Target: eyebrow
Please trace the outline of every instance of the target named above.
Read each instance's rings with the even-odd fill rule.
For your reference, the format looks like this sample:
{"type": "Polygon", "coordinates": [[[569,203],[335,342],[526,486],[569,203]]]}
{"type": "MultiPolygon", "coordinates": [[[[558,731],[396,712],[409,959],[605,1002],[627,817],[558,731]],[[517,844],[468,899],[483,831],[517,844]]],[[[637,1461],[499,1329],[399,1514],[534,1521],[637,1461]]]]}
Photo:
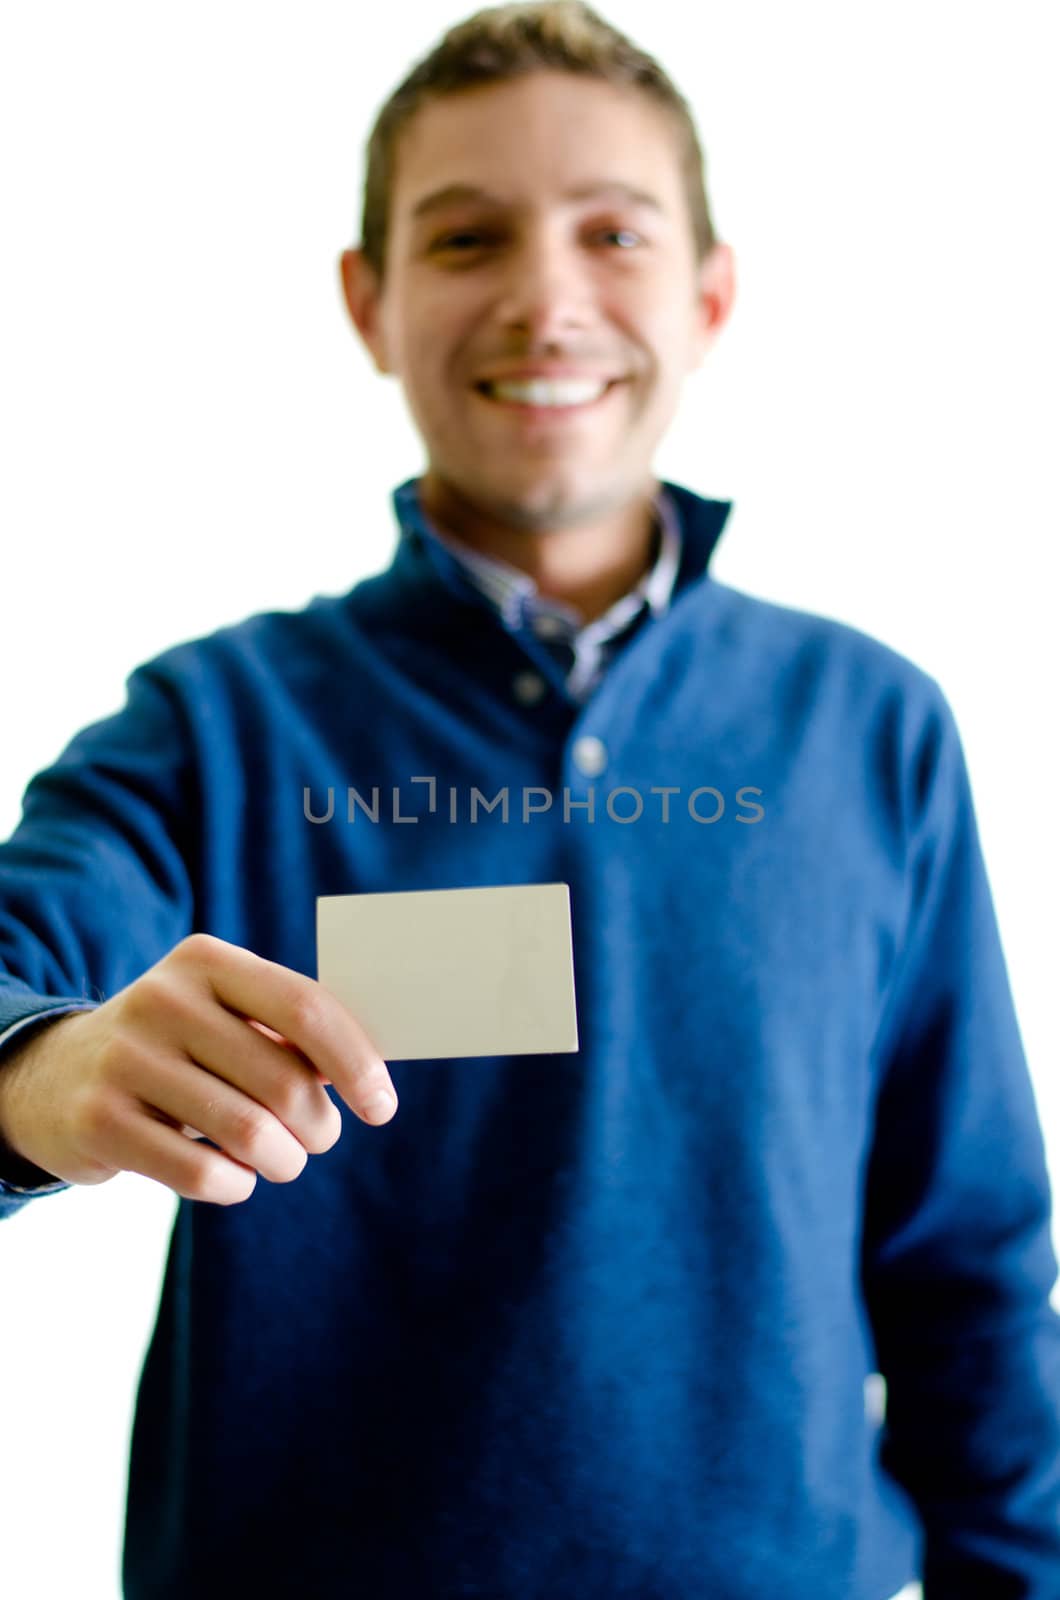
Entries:
{"type": "MultiPolygon", "coordinates": [[[[505,208],[506,202],[478,186],[465,183],[452,183],[430,193],[420,199],[411,210],[413,221],[442,208],[462,202],[475,201],[499,208],[505,208]]],[[[573,201],[595,198],[607,195],[618,195],[627,201],[662,213],[663,208],[659,200],[652,194],[620,180],[602,180],[585,184],[567,191],[562,198],[573,201]]]]}

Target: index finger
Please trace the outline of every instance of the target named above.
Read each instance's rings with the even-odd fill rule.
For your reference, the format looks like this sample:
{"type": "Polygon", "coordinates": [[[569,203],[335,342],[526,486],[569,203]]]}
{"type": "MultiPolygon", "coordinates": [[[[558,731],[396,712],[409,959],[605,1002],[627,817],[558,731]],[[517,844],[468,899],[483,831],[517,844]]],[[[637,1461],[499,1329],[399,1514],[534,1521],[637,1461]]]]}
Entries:
{"type": "Polygon", "coordinates": [[[318,1068],[293,1045],[292,1041],[259,1019],[248,1016],[244,1019],[258,1031],[283,1047],[294,1050],[306,1061],[307,1065],[316,1070],[324,1085],[330,1085],[331,1080],[320,1073],[318,1068]]]}
{"type": "Polygon", "coordinates": [[[190,956],[219,1003],[274,1030],[292,1043],[334,1087],[351,1109],[372,1121],[385,1120],[397,1107],[397,1098],[387,1067],[355,1017],[316,980],[231,943],[207,934],[195,934],[185,941],[190,956]]]}

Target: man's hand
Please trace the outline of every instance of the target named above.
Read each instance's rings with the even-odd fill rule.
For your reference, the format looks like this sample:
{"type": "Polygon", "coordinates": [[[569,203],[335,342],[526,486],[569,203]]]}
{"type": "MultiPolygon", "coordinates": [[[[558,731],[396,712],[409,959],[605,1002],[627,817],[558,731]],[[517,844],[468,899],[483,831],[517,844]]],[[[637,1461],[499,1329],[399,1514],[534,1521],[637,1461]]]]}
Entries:
{"type": "Polygon", "coordinates": [[[374,1124],[390,1120],[397,1103],[388,1070],[349,1011],[316,981],[220,939],[199,933],[189,936],[131,985],[94,1010],[65,1015],[32,1031],[26,1042],[0,1057],[0,1136],[22,1160],[72,1184],[99,1184],[125,1169],[153,1178],[186,1198],[230,1205],[250,1197],[259,1173],[272,1182],[289,1182],[300,1175],[309,1155],[330,1150],[341,1132],[341,1115],[324,1088],[328,1082],[362,1119],[374,1124]],[[217,1151],[196,1139],[199,1135],[221,1147],[217,1151]]]}

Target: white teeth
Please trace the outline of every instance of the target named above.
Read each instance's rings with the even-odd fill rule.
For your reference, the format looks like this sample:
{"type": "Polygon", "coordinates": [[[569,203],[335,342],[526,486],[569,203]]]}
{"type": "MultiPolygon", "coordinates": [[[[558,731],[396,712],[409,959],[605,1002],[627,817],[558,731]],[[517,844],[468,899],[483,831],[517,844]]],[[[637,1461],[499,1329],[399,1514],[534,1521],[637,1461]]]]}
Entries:
{"type": "Polygon", "coordinates": [[[546,407],[578,405],[593,402],[601,396],[609,385],[606,381],[574,379],[538,380],[510,381],[485,384],[487,392],[497,398],[529,405],[546,407]]]}

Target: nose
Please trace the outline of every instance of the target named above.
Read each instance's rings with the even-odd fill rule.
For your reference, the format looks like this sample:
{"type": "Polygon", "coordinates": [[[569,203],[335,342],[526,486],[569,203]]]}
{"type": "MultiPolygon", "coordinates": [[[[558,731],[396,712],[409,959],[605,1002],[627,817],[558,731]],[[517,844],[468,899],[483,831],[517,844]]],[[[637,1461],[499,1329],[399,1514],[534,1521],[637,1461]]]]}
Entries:
{"type": "Polygon", "coordinates": [[[562,339],[592,326],[594,316],[592,283],[589,265],[570,241],[542,228],[513,244],[502,274],[502,286],[497,308],[498,321],[505,331],[515,332],[535,345],[562,339]]]}

